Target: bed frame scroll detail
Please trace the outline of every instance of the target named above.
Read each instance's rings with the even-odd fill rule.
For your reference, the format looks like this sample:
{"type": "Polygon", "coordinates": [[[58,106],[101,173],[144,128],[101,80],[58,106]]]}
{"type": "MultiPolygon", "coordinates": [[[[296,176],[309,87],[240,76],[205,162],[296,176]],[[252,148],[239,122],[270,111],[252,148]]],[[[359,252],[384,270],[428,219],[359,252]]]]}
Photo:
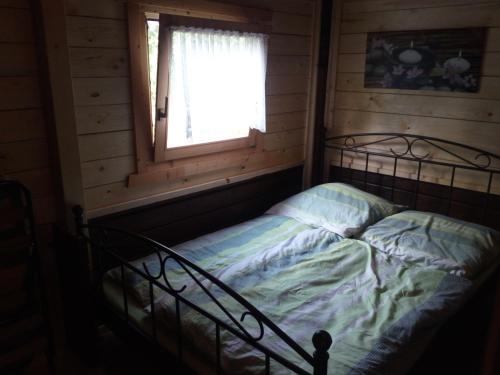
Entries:
{"type": "Polygon", "coordinates": [[[332,136],[325,139],[325,151],[331,151],[330,156],[335,156],[330,168],[330,175],[335,172],[335,179],[328,175],[328,179],[353,184],[357,187],[413,209],[429,210],[470,221],[500,229],[494,218],[499,210],[498,185],[500,174],[500,156],[485,150],[468,145],[429,136],[400,133],[387,133],[357,133],[332,136]],[[454,211],[455,195],[476,195],[474,205],[482,211],[479,217],[467,217],[467,215],[459,215],[454,211]],[[438,183],[431,183],[425,180],[424,169],[429,166],[447,171],[446,178],[438,183]],[[474,191],[458,186],[457,176],[460,171],[477,175],[474,191]],[[429,208],[422,205],[421,199],[426,197],[424,191],[425,185],[432,185],[437,194],[432,198],[439,203],[435,208],[429,208]],[[370,168],[374,163],[373,159],[383,160],[386,167],[384,172],[380,172],[380,166],[376,167],[378,172],[371,172],[370,168]],[[408,173],[402,165],[413,166],[410,178],[401,176],[408,173]],[[349,158],[355,159],[359,162],[354,165],[345,160],[349,158]],[[402,189],[397,184],[408,186],[402,189]]]}

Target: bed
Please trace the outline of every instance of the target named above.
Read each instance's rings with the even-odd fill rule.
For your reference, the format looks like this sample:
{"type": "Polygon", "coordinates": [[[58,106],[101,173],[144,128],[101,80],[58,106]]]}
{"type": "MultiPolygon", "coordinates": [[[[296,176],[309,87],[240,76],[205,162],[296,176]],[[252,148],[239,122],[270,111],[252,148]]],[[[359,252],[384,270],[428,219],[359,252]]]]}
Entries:
{"type": "Polygon", "coordinates": [[[275,205],[261,217],[181,244],[172,249],[142,236],[111,228],[83,225],[81,208],[75,210],[82,245],[90,245],[95,265],[94,279],[99,311],[111,322],[119,321],[142,340],[174,355],[192,371],[203,374],[353,374],[376,373],[399,374],[408,372],[442,325],[457,312],[498,268],[500,249],[500,235],[495,229],[446,216],[455,209],[456,195],[465,191],[454,186],[454,175],[459,168],[473,169],[489,176],[480,202],[487,201],[481,213],[484,220],[490,220],[496,207],[496,196],[491,193],[497,171],[489,165],[500,158],[484,151],[433,138],[384,133],[341,136],[326,141],[328,149],[339,153],[340,164],[333,170],[334,182],[317,186],[275,205]],[[420,211],[429,187],[420,177],[424,163],[440,163],[452,169],[451,184],[429,201],[437,203],[438,213],[420,211]],[[456,163],[435,161],[414,151],[417,141],[446,151],[442,144],[448,144],[459,159],[456,163]],[[373,174],[369,169],[370,157],[387,157],[394,161],[393,176],[373,174]],[[404,181],[396,175],[400,160],[415,162],[418,166],[417,179],[404,181]],[[360,172],[344,166],[347,153],[364,156],[366,170],[360,172]],[[467,151],[477,152],[478,157],[468,164],[467,151]],[[396,141],[403,141],[403,151],[394,151],[396,141]],[[125,258],[131,252],[142,255],[134,259],[125,258]],[[367,137],[359,144],[358,137],[367,137]]]}

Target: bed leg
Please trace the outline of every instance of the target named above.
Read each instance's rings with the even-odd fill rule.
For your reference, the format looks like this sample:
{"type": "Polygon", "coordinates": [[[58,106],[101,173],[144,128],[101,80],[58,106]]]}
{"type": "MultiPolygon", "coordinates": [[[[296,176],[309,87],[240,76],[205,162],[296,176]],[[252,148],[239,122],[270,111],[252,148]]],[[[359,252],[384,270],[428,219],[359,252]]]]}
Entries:
{"type": "Polygon", "coordinates": [[[72,274],[68,276],[68,281],[75,283],[71,288],[74,293],[76,290],[79,296],[78,303],[78,312],[72,311],[72,316],[77,316],[81,323],[75,323],[73,342],[76,350],[86,364],[93,368],[100,365],[101,359],[98,347],[98,324],[95,295],[94,276],[92,253],[84,235],[84,211],[82,207],[78,205],[72,208],[74,219],[74,228],[76,235],[73,237],[76,248],[76,254],[73,253],[74,263],[72,274]]]}
{"type": "Polygon", "coordinates": [[[83,218],[84,211],[82,207],[78,205],[77,205],[72,208],[73,216],[74,214],[75,226],[75,231],[77,235],[81,235],[82,233],[82,227],[84,220],[84,216],[83,218]]]}
{"type": "Polygon", "coordinates": [[[315,350],[313,354],[314,364],[314,368],[313,375],[327,375],[328,369],[328,363],[329,355],[328,351],[332,343],[332,339],[329,333],[323,330],[321,330],[314,333],[312,340],[315,350]]]}

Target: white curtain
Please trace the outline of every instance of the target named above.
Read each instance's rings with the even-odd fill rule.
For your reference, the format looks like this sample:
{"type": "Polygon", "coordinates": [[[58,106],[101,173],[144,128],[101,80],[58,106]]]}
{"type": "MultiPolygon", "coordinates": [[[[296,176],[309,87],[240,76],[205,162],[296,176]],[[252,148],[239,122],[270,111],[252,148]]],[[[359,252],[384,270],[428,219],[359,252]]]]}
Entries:
{"type": "Polygon", "coordinates": [[[267,36],[260,34],[181,27],[173,27],[171,31],[169,79],[168,123],[167,147],[175,147],[248,136],[249,129],[257,129],[264,132],[266,127],[265,104],[265,83],[267,59],[267,36]]]}

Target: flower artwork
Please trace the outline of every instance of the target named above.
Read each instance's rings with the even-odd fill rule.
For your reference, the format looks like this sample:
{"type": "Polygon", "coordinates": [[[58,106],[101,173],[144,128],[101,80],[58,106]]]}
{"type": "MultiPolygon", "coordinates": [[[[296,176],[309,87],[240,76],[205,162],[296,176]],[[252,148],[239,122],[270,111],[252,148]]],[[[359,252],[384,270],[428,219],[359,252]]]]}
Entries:
{"type": "Polygon", "coordinates": [[[369,33],[367,43],[364,87],[369,88],[380,88],[414,90],[428,90],[474,92],[479,91],[479,79],[481,72],[482,58],[486,32],[486,28],[475,28],[473,29],[458,29],[394,32],[369,33]]]}

